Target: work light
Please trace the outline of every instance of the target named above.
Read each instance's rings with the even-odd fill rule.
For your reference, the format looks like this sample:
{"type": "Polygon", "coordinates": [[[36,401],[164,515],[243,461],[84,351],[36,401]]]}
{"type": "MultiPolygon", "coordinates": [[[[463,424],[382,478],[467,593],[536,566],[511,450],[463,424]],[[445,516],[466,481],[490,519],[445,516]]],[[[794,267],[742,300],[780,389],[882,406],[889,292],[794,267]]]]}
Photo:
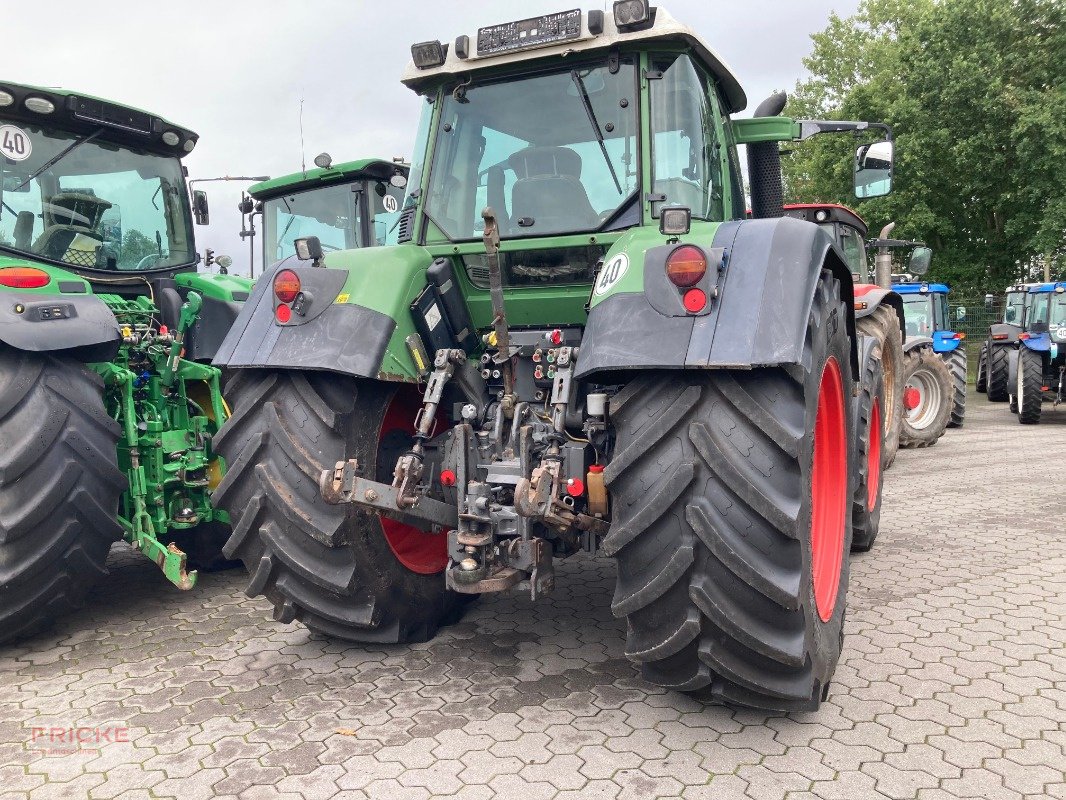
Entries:
{"type": "Polygon", "coordinates": [[[615,24],[620,29],[646,23],[650,17],[650,8],[647,0],[619,0],[614,3],[613,9],[615,24]]]}
{"type": "Polygon", "coordinates": [[[689,233],[691,220],[691,213],[689,208],[683,207],[661,208],[660,215],[660,232],[665,235],[676,236],[684,235],[689,233]]]}
{"type": "Polygon", "coordinates": [[[444,47],[439,40],[433,40],[414,44],[411,48],[412,58],[415,66],[419,69],[426,69],[443,65],[445,60],[445,52],[444,47]]]}

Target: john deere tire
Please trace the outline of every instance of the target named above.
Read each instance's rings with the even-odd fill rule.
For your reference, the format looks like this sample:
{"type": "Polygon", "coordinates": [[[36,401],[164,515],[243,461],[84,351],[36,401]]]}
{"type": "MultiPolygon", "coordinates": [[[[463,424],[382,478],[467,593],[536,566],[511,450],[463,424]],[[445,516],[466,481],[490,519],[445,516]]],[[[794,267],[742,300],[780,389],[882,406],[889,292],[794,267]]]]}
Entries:
{"type": "Polygon", "coordinates": [[[883,410],[883,427],[882,452],[883,468],[888,469],[895,459],[900,443],[903,387],[904,355],[899,318],[892,306],[881,305],[871,314],[856,321],[857,333],[871,337],[880,344],[886,394],[885,406],[883,410]]]}
{"type": "Polygon", "coordinates": [[[986,362],[987,366],[987,395],[990,402],[1007,402],[1009,397],[1009,360],[1011,348],[1004,345],[989,346],[986,362]]]}
{"type": "Polygon", "coordinates": [[[987,340],[981,344],[978,359],[978,367],[975,385],[976,391],[980,393],[987,393],[987,363],[989,344],[987,340]]]}
{"type": "Polygon", "coordinates": [[[12,640],[37,632],[78,607],[91,586],[107,573],[105,566],[111,544],[122,536],[116,513],[127,479],[118,469],[116,444],[121,429],[104,411],[101,380],[73,360],[0,348],[0,641],[12,640]]]}
{"type": "Polygon", "coordinates": [[[882,364],[876,352],[868,357],[864,366],[861,391],[856,401],[856,450],[855,467],[857,481],[851,504],[853,532],[851,552],[866,552],[871,549],[878,534],[881,506],[883,475],[881,464],[881,438],[883,431],[881,416],[885,403],[885,391],[882,364]]]}
{"type": "Polygon", "coordinates": [[[954,389],[953,401],[948,424],[950,428],[962,427],[964,423],[967,391],[967,358],[965,346],[961,344],[956,350],[946,354],[943,357],[948,367],[952,377],[954,389]]]}
{"type": "Polygon", "coordinates": [[[401,393],[395,384],[347,378],[320,372],[282,371],[241,371],[227,384],[227,398],[234,412],[215,439],[216,450],[227,462],[227,472],[212,497],[230,515],[233,532],[223,551],[227,558],[240,558],[252,578],[245,592],[250,596],[263,595],[274,604],[274,618],[283,622],[299,621],[315,632],[349,641],[390,643],[424,641],[432,637],[438,627],[456,617],[463,598],[445,590],[446,538],[443,534],[433,535],[341,505],[327,505],[320,497],[317,482],[320,471],[348,458],[357,458],[366,474],[389,483],[396,455],[406,447],[420,401],[417,395],[401,393]]]}
{"type": "Polygon", "coordinates": [[[1036,424],[1040,422],[1041,415],[1043,372],[1043,360],[1040,354],[1022,345],[1018,352],[1017,381],[1016,395],[1018,419],[1021,424],[1036,424]]]}
{"type": "Polygon", "coordinates": [[[614,455],[604,474],[613,499],[613,522],[602,548],[617,560],[617,582],[611,610],[627,620],[626,656],[640,665],[645,680],[735,705],[774,710],[814,710],[824,698],[841,650],[850,540],[849,441],[854,428],[848,337],[841,321],[847,312],[835,278],[823,271],[813,303],[807,331],[807,366],[733,371],[649,372],[633,379],[610,402],[618,438],[614,455]]]}
{"type": "Polygon", "coordinates": [[[931,348],[926,346],[913,349],[906,356],[904,372],[904,404],[900,445],[905,448],[919,448],[933,446],[943,434],[949,421],[953,402],[954,386],[952,376],[946,364],[931,348]]]}

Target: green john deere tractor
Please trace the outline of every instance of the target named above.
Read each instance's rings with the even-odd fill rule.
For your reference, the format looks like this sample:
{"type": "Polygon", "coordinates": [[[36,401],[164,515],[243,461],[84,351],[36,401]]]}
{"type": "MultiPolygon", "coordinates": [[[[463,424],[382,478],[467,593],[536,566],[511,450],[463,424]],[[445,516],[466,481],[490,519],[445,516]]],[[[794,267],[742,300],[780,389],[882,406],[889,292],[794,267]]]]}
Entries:
{"type": "MultiPolygon", "coordinates": [[[[416,44],[403,82],[424,100],[397,245],[324,254],[313,237],[294,243],[304,262],[279,265],[262,276],[216,359],[242,375],[233,384],[234,412],[214,441],[229,468],[212,497],[234,520],[226,555],[242,559],[251,576],[247,592],[271,600],[276,618],[346,640],[377,643],[425,640],[460,611],[464,600],[527,583],[534,599],[554,589],[554,560],[583,551],[602,553],[618,562],[613,612],[628,621],[627,654],[653,683],[746,705],[774,709],[813,709],[824,699],[841,650],[856,456],[853,396],[859,367],[851,271],[829,235],[814,224],[783,216],[779,145],[829,131],[892,132],[877,123],[803,121],[779,117],[782,97],[760,107],[755,119],[731,119],[747,102],[736,77],[695,32],[640,0],[622,0],[608,13],[571,11],[482,28],[474,35],[416,44]],[[754,219],[747,219],[737,146],[748,145],[754,219]]],[[[856,153],[856,189],[875,197],[891,187],[891,148],[888,141],[856,153]]]]}
{"type": "MultiPolygon", "coordinates": [[[[158,564],[173,584],[187,590],[197,581],[181,547],[218,553],[228,516],[211,505],[209,491],[220,479],[223,465],[211,441],[228,412],[219,390],[219,370],[209,364],[252,287],[247,279],[197,272],[190,199],[182,159],[196,145],[196,134],[150,113],[75,92],[27,86],[0,80],[0,642],[31,633],[76,606],[96,578],[103,575],[110,545],[122,537],[158,564]]],[[[195,193],[197,219],[207,220],[206,196],[195,193]]]]}
{"type": "Polygon", "coordinates": [[[333,165],[328,154],[323,153],[315,158],[316,168],[279,177],[253,185],[248,191],[252,201],[241,208],[247,214],[261,214],[263,221],[263,268],[294,255],[294,241],[315,235],[324,250],[348,250],[371,246],[383,245],[398,221],[408,170],[408,165],[377,159],[358,160],[333,165]]]}

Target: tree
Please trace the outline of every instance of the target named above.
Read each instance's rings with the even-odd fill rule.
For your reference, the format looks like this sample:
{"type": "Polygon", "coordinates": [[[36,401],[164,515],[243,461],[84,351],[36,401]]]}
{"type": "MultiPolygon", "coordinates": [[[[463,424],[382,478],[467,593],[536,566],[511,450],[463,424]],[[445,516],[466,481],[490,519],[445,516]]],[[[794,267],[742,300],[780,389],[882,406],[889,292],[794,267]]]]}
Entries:
{"type": "MultiPolygon", "coordinates": [[[[1066,6],[1055,0],[865,0],[853,18],[831,17],[825,30],[813,36],[814,50],[805,63],[812,76],[798,84],[787,111],[790,115],[885,121],[893,125],[896,137],[895,191],[891,196],[860,202],[857,209],[870,223],[874,233],[890,219],[898,223],[893,236],[924,240],[937,251],[930,274],[966,293],[996,290],[1047,260],[1057,276],[1066,272],[1066,203],[1062,178],[1066,156],[1066,6]]],[[[823,136],[797,148],[785,161],[787,191],[791,200],[855,203],[849,194],[851,153],[856,141],[823,136]]]]}

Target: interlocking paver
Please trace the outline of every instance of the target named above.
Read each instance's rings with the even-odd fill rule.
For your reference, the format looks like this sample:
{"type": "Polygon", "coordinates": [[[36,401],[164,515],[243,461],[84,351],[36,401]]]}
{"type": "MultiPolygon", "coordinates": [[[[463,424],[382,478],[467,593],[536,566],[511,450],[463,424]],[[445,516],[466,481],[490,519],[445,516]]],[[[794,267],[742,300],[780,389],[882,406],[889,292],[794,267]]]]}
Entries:
{"type": "Polygon", "coordinates": [[[619,798],[964,799],[1066,798],[1066,528],[1066,500],[1032,482],[1002,479],[1023,472],[1052,439],[1066,442],[1066,411],[1049,412],[1039,428],[1021,428],[1004,407],[971,397],[967,423],[927,451],[903,451],[886,477],[881,536],[872,552],[853,558],[845,647],[828,703],[815,715],[764,715],[709,705],[645,684],[623,655],[624,624],[612,618],[613,568],[609,560],[583,557],[560,564],[556,595],[534,605],[520,592],[480,599],[463,620],[427,643],[381,649],[334,642],[270,619],[266,602],[245,597],[241,572],[205,574],[194,592],[167,592],[153,565],[119,545],[111,555],[112,577],[94,592],[85,609],[50,631],[0,651],[0,799],[180,797],[184,800],[222,796],[316,800],[334,795],[361,800],[444,797],[460,800],[615,800],[619,798]],[[64,727],[126,726],[130,741],[51,755],[31,735],[41,725],[64,727]]]}

